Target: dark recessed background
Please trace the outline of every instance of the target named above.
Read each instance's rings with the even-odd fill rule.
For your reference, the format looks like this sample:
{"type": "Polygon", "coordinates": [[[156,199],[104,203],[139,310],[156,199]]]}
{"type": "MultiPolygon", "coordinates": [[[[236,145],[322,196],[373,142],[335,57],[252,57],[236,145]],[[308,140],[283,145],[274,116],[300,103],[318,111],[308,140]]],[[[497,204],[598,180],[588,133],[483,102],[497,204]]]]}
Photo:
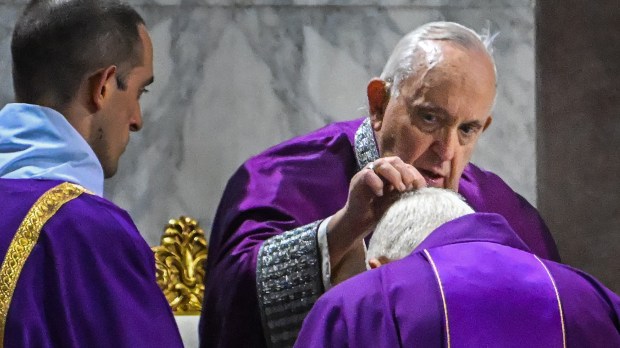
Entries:
{"type": "Polygon", "coordinates": [[[620,291],[620,0],[585,1],[579,0],[537,1],[536,18],[537,92],[537,147],[538,207],[556,239],[564,262],[578,267],[594,275],[616,292],[620,291]]]}

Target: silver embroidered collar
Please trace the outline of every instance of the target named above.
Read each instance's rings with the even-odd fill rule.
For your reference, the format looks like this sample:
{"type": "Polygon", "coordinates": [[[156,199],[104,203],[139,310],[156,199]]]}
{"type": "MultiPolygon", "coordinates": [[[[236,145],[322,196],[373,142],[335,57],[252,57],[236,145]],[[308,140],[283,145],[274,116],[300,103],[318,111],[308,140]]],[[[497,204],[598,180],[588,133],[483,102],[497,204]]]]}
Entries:
{"type": "Polygon", "coordinates": [[[355,153],[359,170],[375,160],[379,158],[379,154],[373,130],[370,124],[370,118],[366,118],[362,123],[356,132],[355,137],[355,153]]]}

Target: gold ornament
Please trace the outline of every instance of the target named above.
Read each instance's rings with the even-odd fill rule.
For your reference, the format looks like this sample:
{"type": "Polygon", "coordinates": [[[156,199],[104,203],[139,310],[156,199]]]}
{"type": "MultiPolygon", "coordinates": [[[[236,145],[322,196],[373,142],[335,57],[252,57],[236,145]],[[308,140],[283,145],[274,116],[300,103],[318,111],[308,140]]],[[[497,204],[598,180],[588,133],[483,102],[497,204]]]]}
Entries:
{"type": "Polygon", "coordinates": [[[161,246],[151,247],[155,254],[156,278],[158,283],[173,310],[174,314],[181,314],[194,315],[200,313],[204,294],[204,286],[203,282],[205,274],[204,264],[208,254],[206,238],[204,232],[199,226],[196,220],[182,215],[178,220],[170,219],[161,239],[161,246]]]}

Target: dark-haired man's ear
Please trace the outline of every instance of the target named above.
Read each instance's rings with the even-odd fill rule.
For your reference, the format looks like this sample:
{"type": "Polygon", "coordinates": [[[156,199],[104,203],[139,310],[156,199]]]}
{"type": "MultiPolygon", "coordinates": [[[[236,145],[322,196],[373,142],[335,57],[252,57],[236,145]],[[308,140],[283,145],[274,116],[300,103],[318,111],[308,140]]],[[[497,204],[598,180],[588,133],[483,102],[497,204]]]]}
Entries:
{"type": "Polygon", "coordinates": [[[367,90],[368,101],[371,123],[374,130],[380,130],[385,109],[389,100],[389,90],[386,82],[378,78],[374,78],[368,83],[367,90]]]}
{"type": "Polygon", "coordinates": [[[117,66],[111,66],[99,70],[89,77],[89,95],[90,103],[95,110],[93,111],[95,112],[101,109],[107,97],[114,86],[111,84],[116,84],[116,78],[117,66]]]}

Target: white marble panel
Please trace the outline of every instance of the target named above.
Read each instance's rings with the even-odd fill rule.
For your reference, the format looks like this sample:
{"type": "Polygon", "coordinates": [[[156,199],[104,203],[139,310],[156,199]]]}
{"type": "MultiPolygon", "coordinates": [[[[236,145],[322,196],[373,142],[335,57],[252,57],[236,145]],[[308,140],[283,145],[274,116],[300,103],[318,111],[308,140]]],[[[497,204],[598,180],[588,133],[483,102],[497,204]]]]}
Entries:
{"type": "Polygon", "coordinates": [[[199,322],[199,315],[175,315],[175,319],[185,348],[198,348],[199,346],[198,328],[199,322]]]}
{"type": "Polygon", "coordinates": [[[0,2],[0,107],[13,100],[14,96],[12,84],[10,43],[13,29],[16,18],[21,11],[22,6],[20,5],[9,4],[5,5],[0,2]]]}
{"type": "MultiPolygon", "coordinates": [[[[535,0],[124,0],[128,3],[134,6],[181,6],[185,7],[198,6],[241,7],[263,6],[278,7],[379,7],[387,8],[388,7],[397,7],[412,8],[417,7],[424,8],[435,7],[465,9],[474,9],[495,8],[499,9],[529,7],[533,8],[535,5],[535,0]]],[[[11,5],[18,4],[26,4],[30,0],[0,0],[0,5],[7,4],[11,5]]]]}
{"type": "MultiPolygon", "coordinates": [[[[106,196],[128,210],[149,243],[156,244],[167,220],[185,214],[198,218],[205,230],[209,229],[223,188],[233,171],[248,157],[287,138],[313,130],[331,121],[345,120],[365,115],[365,82],[379,74],[387,57],[400,37],[419,25],[431,20],[451,20],[460,22],[477,30],[490,26],[492,30],[502,32],[496,41],[496,58],[499,74],[499,93],[493,125],[481,139],[473,161],[499,174],[517,191],[534,203],[536,196],[536,186],[534,83],[534,17],[532,1],[448,0],[402,1],[398,0],[324,1],[296,0],[292,1],[156,0],[134,0],[149,25],[155,48],[155,83],[143,101],[144,129],[133,136],[116,177],[106,183],[106,196]]],[[[0,106],[11,100],[10,69],[6,62],[11,29],[22,0],[0,6],[0,60],[0,106]]]]}
{"type": "MultiPolygon", "coordinates": [[[[135,6],[152,5],[174,6],[179,5],[217,6],[228,7],[255,6],[269,6],[273,7],[294,6],[324,6],[351,7],[365,7],[369,6],[376,7],[446,7],[465,9],[466,8],[474,9],[495,7],[493,8],[499,8],[522,7],[527,6],[534,7],[535,0],[127,0],[127,2],[135,6]]],[[[29,0],[0,0],[0,4],[4,2],[11,3],[25,3],[29,0]]]]}

